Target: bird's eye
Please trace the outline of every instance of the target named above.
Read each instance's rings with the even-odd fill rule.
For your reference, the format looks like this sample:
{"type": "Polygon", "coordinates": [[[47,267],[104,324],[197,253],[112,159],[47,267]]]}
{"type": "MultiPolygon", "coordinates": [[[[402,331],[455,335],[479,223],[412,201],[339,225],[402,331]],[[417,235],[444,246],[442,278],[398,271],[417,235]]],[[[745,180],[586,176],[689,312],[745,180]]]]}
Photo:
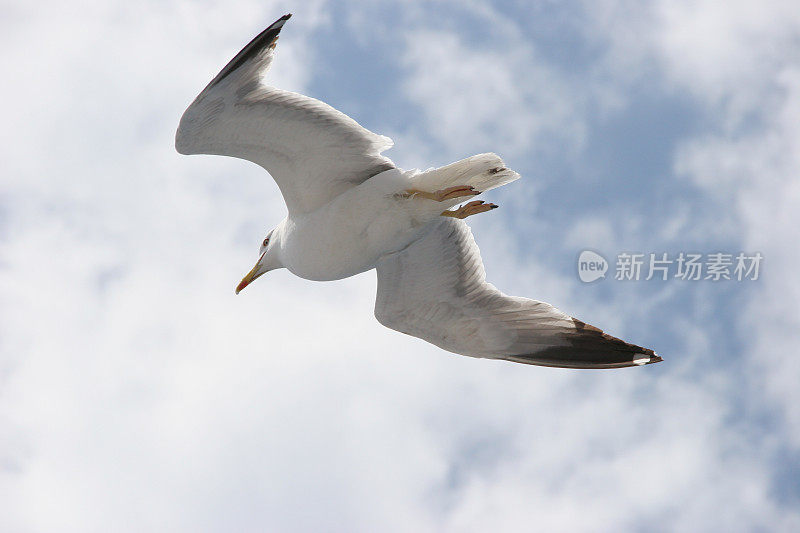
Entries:
{"type": "Polygon", "coordinates": [[[265,247],[267,246],[269,242],[269,238],[265,238],[262,244],[263,247],[265,247]]]}

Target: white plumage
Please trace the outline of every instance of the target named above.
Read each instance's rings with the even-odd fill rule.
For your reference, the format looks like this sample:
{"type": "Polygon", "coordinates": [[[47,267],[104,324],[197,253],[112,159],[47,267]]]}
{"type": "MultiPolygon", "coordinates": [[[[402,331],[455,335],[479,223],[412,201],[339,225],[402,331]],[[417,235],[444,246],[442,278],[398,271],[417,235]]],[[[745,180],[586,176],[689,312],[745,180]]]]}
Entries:
{"type": "Polygon", "coordinates": [[[428,341],[447,350],[466,355],[550,366],[585,368],[606,368],[639,365],[662,360],[650,350],[616,339],[541,302],[504,295],[487,282],[479,252],[468,226],[458,218],[497,207],[477,201],[455,211],[448,210],[466,198],[520,178],[494,154],[480,154],[443,167],[422,172],[401,170],[380,153],[393,145],[391,139],[368,131],[346,115],[317,100],[267,85],[263,78],[272,61],[279,32],[290,15],[284,15],[250,42],[206,87],[184,113],[175,140],[179,153],[228,155],[249,160],[265,168],[277,182],[288,207],[288,216],[265,238],[257,264],[237,288],[237,292],[266,271],[284,267],[300,277],[315,280],[341,279],[376,267],[379,276],[375,315],[383,325],[428,341]]]}

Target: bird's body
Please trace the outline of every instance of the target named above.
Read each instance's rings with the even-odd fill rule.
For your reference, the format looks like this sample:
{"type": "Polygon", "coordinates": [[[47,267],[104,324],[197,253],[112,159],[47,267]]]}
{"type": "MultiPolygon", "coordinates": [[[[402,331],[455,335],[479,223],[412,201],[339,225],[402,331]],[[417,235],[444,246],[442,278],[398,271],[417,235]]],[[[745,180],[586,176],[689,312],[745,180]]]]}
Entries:
{"type": "MultiPolygon", "coordinates": [[[[279,253],[283,266],[299,277],[316,281],[328,281],[342,279],[374,268],[382,257],[403,249],[420,236],[429,223],[439,218],[444,209],[459,203],[459,198],[442,202],[410,200],[406,191],[422,186],[445,189],[452,179],[453,173],[448,167],[421,172],[390,169],[382,172],[340,194],[310,213],[290,214],[276,227],[273,238],[277,237],[281,246],[279,253]]],[[[502,164],[493,154],[482,154],[456,163],[462,168],[471,168],[474,174],[468,178],[460,177],[466,183],[480,181],[481,185],[488,188],[493,176],[484,176],[486,166],[502,164]]],[[[509,176],[508,172],[495,174],[494,182],[501,182],[509,176]]]]}
{"type": "Polygon", "coordinates": [[[542,302],[505,295],[486,281],[480,254],[468,226],[460,219],[498,207],[475,200],[453,211],[457,203],[520,178],[494,154],[480,154],[425,172],[401,170],[380,153],[392,145],[391,140],[366,130],[350,118],[318,100],[265,85],[263,78],[273,59],[278,34],[290,15],[285,15],[261,33],[230,61],[184,112],[176,137],[176,148],[183,154],[217,154],[245,158],[266,168],[277,181],[288,207],[288,215],[263,241],[258,262],[237,288],[237,293],[261,274],[284,266],[299,277],[320,282],[341,279],[375,268],[379,277],[375,316],[385,326],[423,339],[455,353],[548,366],[580,368],[617,368],[661,361],[654,352],[610,336],[542,302]]]}
{"type": "Polygon", "coordinates": [[[286,268],[299,277],[317,281],[327,281],[341,279],[375,268],[379,259],[389,251],[399,250],[408,245],[423,225],[439,214],[427,215],[417,208],[418,202],[412,203],[398,196],[404,190],[410,188],[411,181],[406,173],[397,169],[391,169],[381,173],[343,193],[314,211],[300,216],[290,215],[276,227],[280,245],[280,257],[286,268]]]}

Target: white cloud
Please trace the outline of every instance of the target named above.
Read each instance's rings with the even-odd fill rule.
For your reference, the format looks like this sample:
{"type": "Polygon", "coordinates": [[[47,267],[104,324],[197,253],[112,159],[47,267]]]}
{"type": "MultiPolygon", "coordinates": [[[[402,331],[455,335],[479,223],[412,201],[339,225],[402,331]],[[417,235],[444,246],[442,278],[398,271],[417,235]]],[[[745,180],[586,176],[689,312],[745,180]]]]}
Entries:
{"type": "Polygon", "coordinates": [[[582,250],[590,248],[596,248],[601,251],[609,252],[622,249],[619,242],[615,235],[619,234],[615,230],[611,221],[604,217],[598,216],[586,216],[573,223],[566,237],[566,244],[576,250],[582,250]]]}
{"type": "Polygon", "coordinates": [[[800,23],[800,14],[792,3],[780,0],[756,3],[744,1],[720,3],[711,1],[695,2],[659,2],[656,9],[660,30],[654,35],[656,51],[662,56],[669,78],[683,88],[713,103],[728,104],[728,116],[746,112],[755,108],[761,111],[765,104],[765,80],[773,79],[777,71],[798,59],[795,49],[800,23]]]}
{"type": "Polygon", "coordinates": [[[791,2],[776,0],[754,3],[743,0],[721,3],[712,0],[694,1],[662,1],[646,3],[617,0],[608,0],[600,2],[585,2],[582,29],[588,37],[604,48],[606,53],[602,68],[613,73],[612,80],[632,82],[652,77],[663,84],[662,90],[688,94],[703,101],[708,118],[721,118],[728,127],[734,128],[742,125],[751,111],[761,112],[770,103],[767,89],[776,72],[797,61],[796,44],[800,15],[791,2]],[[714,112],[719,110],[725,111],[717,116],[714,112]]]}
{"type": "MultiPolygon", "coordinates": [[[[624,16],[628,5],[616,1],[603,4],[607,12],[617,14],[606,19],[606,28],[627,26],[640,37],[638,61],[655,61],[672,90],[686,91],[704,105],[711,128],[698,137],[685,139],[676,155],[676,173],[687,177],[715,202],[716,224],[736,228],[744,249],[765,254],[764,275],[748,306],[737,313],[747,356],[756,371],[753,378],[785,414],[788,432],[784,436],[795,447],[800,444],[800,404],[793,385],[800,376],[800,368],[792,358],[776,364],[776,354],[792,352],[797,343],[798,317],[794,310],[800,289],[793,280],[800,256],[792,245],[800,201],[796,173],[800,143],[800,113],[797,102],[800,91],[796,45],[800,32],[800,14],[790,2],[772,1],[764,3],[730,2],[723,4],[710,2],[659,2],[651,8],[639,9],[633,17],[624,16]]],[[[617,61],[624,47],[612,47],[611,62],[617,61]]]]}
{"type": "Polygon", "coordinates": [[[762,117],[764,125],[756,130],[727,137],[701,139],[687,146],[681,167],[711,194],[729,198],[732,213],[737,217],[743,230],[742,241],[748,251],[759,251],[765,256],[760,286],[740,316],[750,347],[748,354],[757,376],[771,398],[785,413],[790,430],[787,435],[795,447],[800,445],[800,399],[795,386],[800,375],[800,364],[792,357],[784,359],[776,354],[792,353],[799,339],[800,319],[795,311],[800,292],[796,274],[800,253],[794,245],[796,229],[800,223],[800,187],[797,180],[797,169],[800,164],[800,106],[796,103],[800,97],[800,71],[786,71],[780,74],[779,90],[783,100],[782,106],[771,117],[762,117]]]}
{"type": "Polygon", "coordinates": [[[608,45],[604,68],[612,72],[621,92],[628,83],[641,83],[644,76],[655,75],[664,92],[691,96],[703,117],[703,132],[684,139],[675,155],[675,172],[699,188],[708,198],[706,205],[712,217],[693,214],[695,228],[717,237],[736,237],[745,251],[761,251],[765,256],[763,276],[746,305],[736,312],[743,351],[752,366],[753,401],[772,411],[776,406],[785,418],[780,426],[783,445],[796,449],[800,441],[800,408],[794,385],[800,377],[800,368],[791,357],[784,361],[775,354],[794,352],[800,323],[795,309],[799,294],[795,272],[800,256],[793,245],[800,204],[797,179],[800,114],[797,103],[800,92],[796,44],[800,34],[800,13],[792,3],[779,0],[763,2],[661,2],[642,4],[614,0],[588,3],[586,33],[608,45]]]}
{"type": "Polygon", "coordinates": [[[491,46],[475,43],[467,44],[457,35],[446,30],[429,28],[408,30],[403,63],[410,70],[404,86],[408,97],[424,111],[425,130],[454,157],[488,151],[499,145],[506,157],[552,150],[570,150],[580,146],[584,129],[577,109],[577,97],[554,70],[541,59],[531,45],[519,36],[501,34],[491,46]]]}
{"type": "MultiPolygon", "coordinates": [[[[28,83],[3,86],[3,100],[26,103],[6,109],[11,120],[0,126],[8,154],[5,158],[0,289],[3,294],[0,393],[0,529],[37,531],[172,530],[530,530],[646,529],[655,522],[669,529],[797,529],[798,513],[773,501],[768,442],[752,442],[729,422],[736,393],[727,373],[697,374],[697,362],[707,357],[713,342],[702,320],[669,320],[685,338],[686,351],[655,367],[591,374],[464,359],[380,327],[372,317],[374,274],[330,284],[303,282],[282,271],[264,278],[236,298],[232,288],[253,260],[262,233],[284,213],[276,188],[257,167],[233,160],[180,157],[172,151],[172,135],[183,107],[246,38],[286,9],[285,4],[246,4],[93,4],[80,14],[56,4],[23,10],[3,31],[3,70],[28,83]]],[[[425,114],[431,135],[455,156],[502,147],[515,157],[551,136],[573,148],[581,144],[581,104],[569,102],[574,91],[516,35],[516,54],[484,49],[451,32],[436,33],[422,26],[409,29],[406,88],[425,114]]],[[[750,232],[746,242],[764,246],[767,264],[788,272],[794,256],[785,253],[798,192],[788,173],[796,167],[797,79],[787,70],[782,82],[786,92],[767,134],[687,144],[684,171],[691,176],[723,174],[711,165],[716,151],[738,169],[754,156],[770,187],[762,191],[748,175],[729,184],[750,232]]],[[[491,277],[505,290],[550,300],[622,335],[641,312],[655,312],[657,296],[644,303],[627,294],[609,302],[591,302],[576,291],[572,272],[560,274],[517,256],[510,224],[495,219],[475,224],[491,277]]],[[[774,339],[789,354],[797,292],[789,277],[762,285],[771,309],[754,317],[754,366],[792,421],[792,373],[767,363],[774,339]]],[[[331,22],[322,4],[296,15],[282,39],[273,80],[299,90],[313,78],[308,66],[314,28],[331,22]]],[[[699,316],[713,319],[713,306],[699,316]]],[[[602,228],[597,238],[614,239],[602,228]]]]}

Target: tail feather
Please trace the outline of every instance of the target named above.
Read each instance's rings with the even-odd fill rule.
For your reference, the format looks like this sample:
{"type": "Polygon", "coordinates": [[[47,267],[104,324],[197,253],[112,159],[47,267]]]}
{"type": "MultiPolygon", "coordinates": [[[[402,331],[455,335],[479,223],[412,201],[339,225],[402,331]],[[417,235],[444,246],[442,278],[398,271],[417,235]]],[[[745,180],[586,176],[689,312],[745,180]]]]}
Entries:
{"type": "Polygon", "coordinates": [[[439,168],[427,170],[416,175],[412,178],[415,188],[431,192],[458,185],[469,185],[482,192],[507,184],[519,178],[519,174],[505,167],[502,159],[493,153],[485,153],[472,156],[439,168]]]}

